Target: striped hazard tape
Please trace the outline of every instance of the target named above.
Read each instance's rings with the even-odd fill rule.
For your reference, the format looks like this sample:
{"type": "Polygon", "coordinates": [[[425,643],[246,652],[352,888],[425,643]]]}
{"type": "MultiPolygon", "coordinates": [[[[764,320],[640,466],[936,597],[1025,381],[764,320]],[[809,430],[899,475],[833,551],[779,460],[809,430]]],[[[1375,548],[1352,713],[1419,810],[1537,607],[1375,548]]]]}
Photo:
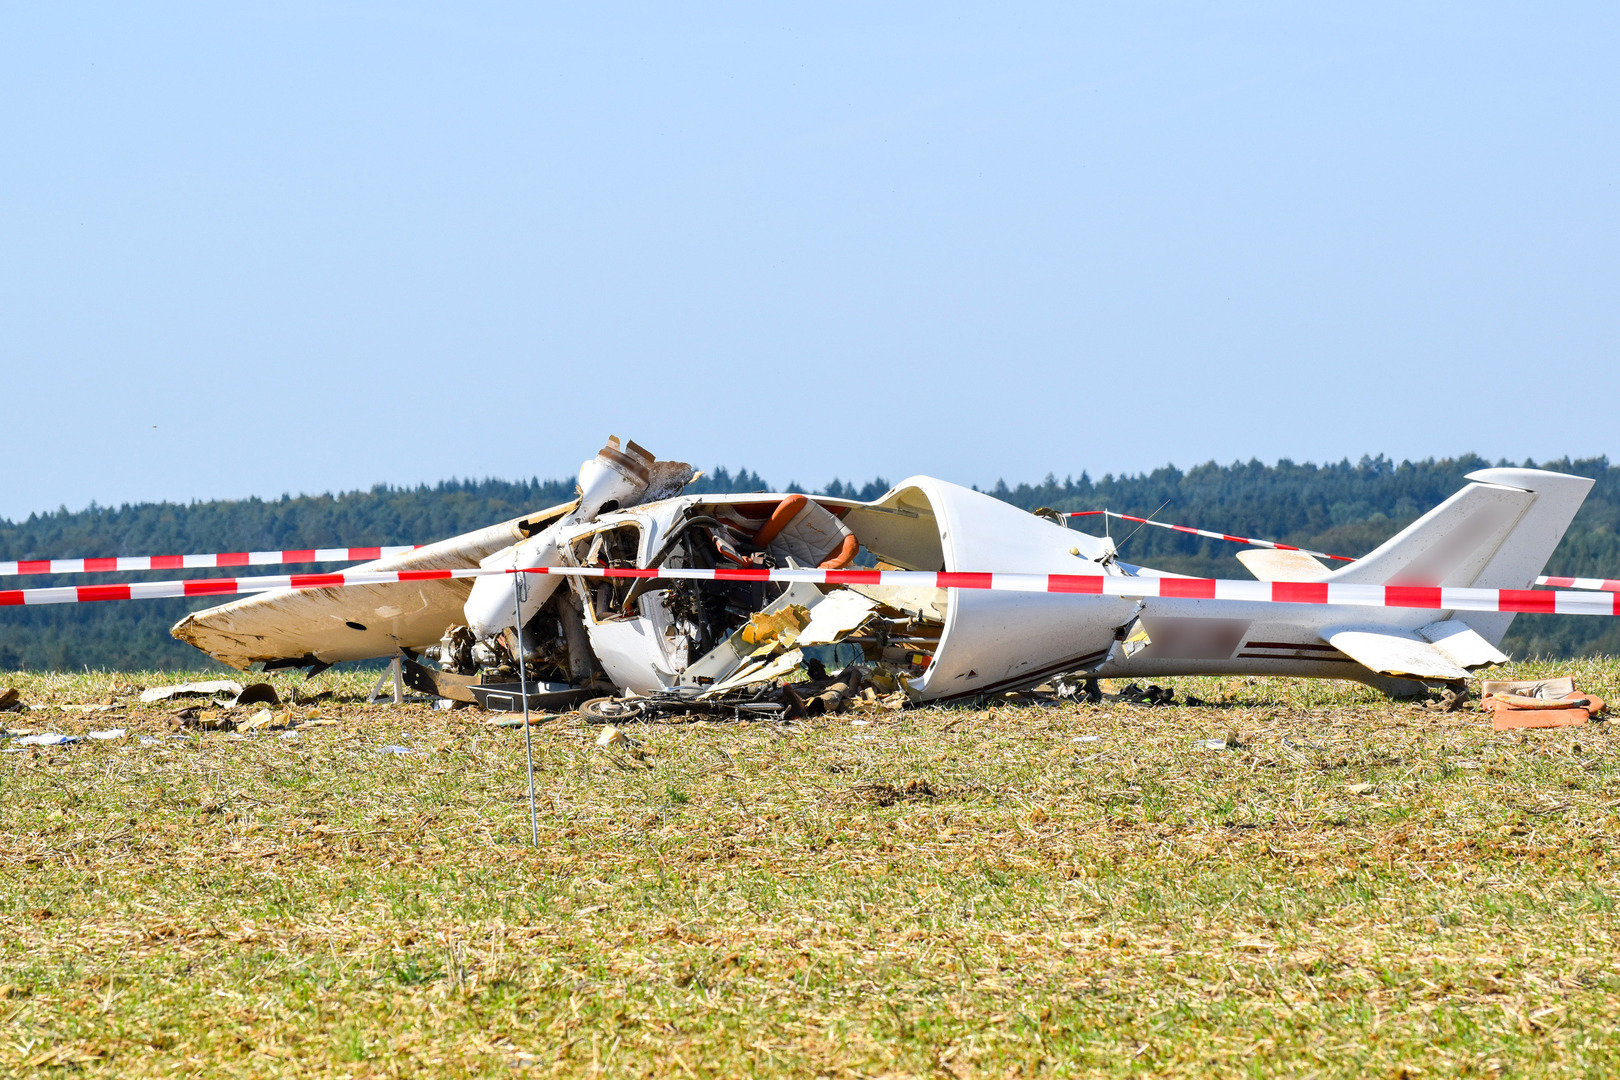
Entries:
{"type": "Polygon", "coordinates": [[[1542,576],[1536,579],[1536,584],[1558,588],[1566,588],[1615,592],[1620,592],[1620,579],[1610,579],[1542,576]]]}
{"type": "MultiPolygon", "coordinates": [[[[241,566],[286,565],[326,562],[360,562],[392,557],[417,550],[424,545],[398,545],[392,546],[356,547],[175,555],[99,557],[0,561],[0,577],[8,576],[237,567],[241,566]]],[[[1348,562],[1357,561],[1351,557],[1334,555],[1271,541],[1203,530],[1109,511],[1066,512],[1067,518],[1100,515],[1210,538],[1348,562]]],[[[1620,579],[1540,576],[1534,584],[1558,588],[1620,592],[1620,579]]]]}
{"type": "Polygon", "coordinates": [[[1186,534],[1284,551],[1291,551],[1332,560],[1348,562],[1358,561],[1353,557],[1341,556],[1270,541],[1198,529],[1105,510],[1068,512],[1063,515],[1071,518],[1098,515],[1159,527],[1186,534]]]}
{"type": "MultiPolygon", "coordinates": [[[[1357,558],[1330,554],[1276,542],[1198,529],[1187,526],[1163,522],[1105,510],[1066,512],[1064,516],[1072,518],[1099,515],[1167,529],[1181,533],[1277,550],[1297,552],[1316,557],[1345,562],[1356,562],[1357,558]]],[[[1587,590],[1620,591],[1620,579],[1611,579],[1540,576],[1535,581],[1536,585],[1587,590]]]]}
{"type": "Polygon", "coordinates": [[[574,577],[879,585],[1141,598],[1172,598],[1365,607],[1615,616],[1620,613],[1620,593],[1482,589],[1438,587],[1071,574],[724,568],[714,569],[478,568],[402,571],[361,571],[44,588],[0,591],[0,606],[37,605],[116,600],[208,596],[468,578],[520,572],[574,577]]]}
{"type": "Polygon", "coordinates": [[[349,561],[368,561],[409,553],[421,545],[359,547],[174,555],[0,561],[0,576],[186,569],[349,561]]]}

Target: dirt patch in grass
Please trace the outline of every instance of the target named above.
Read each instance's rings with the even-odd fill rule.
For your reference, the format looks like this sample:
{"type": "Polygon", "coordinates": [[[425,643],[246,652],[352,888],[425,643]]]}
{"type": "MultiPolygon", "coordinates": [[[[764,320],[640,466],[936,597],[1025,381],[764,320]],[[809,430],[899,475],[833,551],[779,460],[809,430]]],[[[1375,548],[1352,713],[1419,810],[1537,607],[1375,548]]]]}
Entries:
{"type": "MultiPolygon", "coordinates": [[[[522,731],[485,727],[483,714],[363,703],[366,676],[326,674],[307,689],[332,696],[277,706],[291,724],[245,734],[174,728],[172,706],[141,706],[135,688],[178,676],[94,675],[0,679],[42,710],[0,714],[0,725],[77,734],[122,727],[128,735],[0,756],[0,1070],[13,1074],[292,1076],[575,1074],[598,1070],[612,1075],[1401,1074],[1607,1073],[1620,1057],[1620,982],[1615,960],[1620,869],[1609,843],[1620,818],[1620,745],[1611,726],[1496,734],[1479,712],[1435,713],[1339,684],[1203,678],[1174,685],[1211,703],[1199,708],[1069,704],[861,714],[786,726],[693,724],[633,728],[640,758],[595,746],[595,732],[568,716],[534,727],[539,846],[531,846],[522,731]]],[[[1527,676],[1574,670],[1581,687],[1614,700],[1620,664],[1518,665],[1527,676]]],[[[285,703],[299,681],[277,677],[285,703]]]]}

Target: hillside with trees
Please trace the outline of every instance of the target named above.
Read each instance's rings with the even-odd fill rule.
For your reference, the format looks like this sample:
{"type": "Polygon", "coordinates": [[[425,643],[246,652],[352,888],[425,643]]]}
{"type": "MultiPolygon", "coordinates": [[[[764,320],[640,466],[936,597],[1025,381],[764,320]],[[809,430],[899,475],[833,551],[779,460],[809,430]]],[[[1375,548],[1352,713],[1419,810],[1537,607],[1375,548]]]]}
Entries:
{"type": "MultiPolygon", "coordinates": [[[[24,522],[0,521],[0,560],[427,543],[568,500],[573,480],[450,481],[410,488],[379,487],[344,494],[168,504],[144,504],[30,515],[24,522]]],[[[1466,473],[1491,464],[1477,457],[1394,463],[1381,456],[1331,464],[1209,463],[1184,471],[1169,466],[1140,475],[1047,477],[1038,484],[997,485],[988,493],[1024,509],[1110,510],[1353,556],[1364,554],[1461,487],[1466,473]]],[[[168,628],[188,611],[214,605],[217,599],[114,602],[0,609],[0,670],[195,669],[214,665],[203,655],[169,637],[168,628]]],[[[1549,574],[1620,577],[1620,469],[1601,459],[1542,462],[1538,467],[1595,478],[1596,485],[1549,565],[1549,574]]],[[[1247,577],[1230,544],[1117,521],[1111,528],[1126,560],[1199,576],[1247,577]]],[[[1503,648],[1516,657],[1620,654],[1620,622],[1602,618],[1519,616],[1503,648]]],[[[172,578],[176,573],[0,578],[0,589],[172,578]]],[[[720,468],[701,478],[689,491],[708,492],[771,490],[757,473],[720,468]]],[[[869,500],[888,489],[887,481],[876,479],[860,485],[834,480],[820,494],[869,500]]],[[[1086,531],[1101,531],[1096,517],[1078,520],[1086,531]]]]}

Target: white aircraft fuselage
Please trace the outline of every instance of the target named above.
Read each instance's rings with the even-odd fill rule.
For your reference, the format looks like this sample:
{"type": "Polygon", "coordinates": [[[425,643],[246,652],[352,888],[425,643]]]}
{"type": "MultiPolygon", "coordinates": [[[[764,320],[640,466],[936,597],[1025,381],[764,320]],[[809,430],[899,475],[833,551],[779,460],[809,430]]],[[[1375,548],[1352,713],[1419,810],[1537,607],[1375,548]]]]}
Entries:
{"type": "MultiPolygon", "coordinates": [[[[1396,692],[1465,679],[1474,669],[1507,659],[1496,650],[1513,614],[1200,599],[957,590],[855,589],[889,613],[898,645],[862,638],[868,659],[909,655],[908,692],[916,701],[946,701],[1032,687],[1058,675],[1125,678],[1226,674],[1356,679],[1396,692]]],[[[750,533],[792,497],[784,494],[678,495],[637,503],[638,462],[619,455],[616,440],[582,470],[581,501],[457,537],[366,568],[555,565],[691,566],[750,555],[750,533]]],[[[518,622],[520,610],[506,577],[420,582],[251,596],[186,617],[173,632],[232,666],[320,664],[422,651],[465,623],[487,640],[518,622]]],[[[747,663],[734,635],[747,614],[797,603],[811,611],[840,587],[794,586],[749,597],[735,591],[725,607],[660,581],[635,589],[573,578],[562,588],[553,580],[520,611],[532,640],[572,643],[575,675],[591,667],[619,690],[643,694],[672,686],[717,686],[747,663]],[[581,623],[592,656],[580,657],[581,623]]],[[[1364,558],[1333,571],[1303,559],[1247,563],[1275,580],[1527,588],[1542,570],[1593,481],[1535,470],[1502,468],[1471,473],[1464,488],[1364,558]]],[[[859,543],[864,563],[905,570],[1154,577],[1175,576],[1119,561],[1110,540],[1064,527],[979,492],[932,477],[915,475],[872,502],[813,497],[859,543]]],[[[647,456],[642,461],[677,489],[691,476],[647,456]]]]}

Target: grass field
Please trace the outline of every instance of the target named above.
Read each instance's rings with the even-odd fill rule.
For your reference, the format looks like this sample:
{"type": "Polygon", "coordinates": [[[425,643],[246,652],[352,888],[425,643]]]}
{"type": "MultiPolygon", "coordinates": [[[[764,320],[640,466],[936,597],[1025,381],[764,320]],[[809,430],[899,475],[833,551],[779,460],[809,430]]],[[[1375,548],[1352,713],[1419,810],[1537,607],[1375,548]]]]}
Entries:
{"type": "MultiPolygon", "coordinates": [[[[336,696],[290,709],[302,733],[167,737],[170,706],[136,705],[130,689],[175,676],[14,676],[31,704],[115,704],[107,713],[48,710],[0,714],[5,726],[76,733],[119,725],[131,737],[0,756],[0,1074],[112,1076],[813,1075],[1598,1075],[1620,1071],[1620,857],[1609,849],[1620,814],[1620,744],[1613,725],[1495,734],[1478,711],[1438,714],[1346,685],[1242,679],[1178,680],[1211,706],[1151,708],[1115,703],[849,714],[793,726],[695,724],[634,728],[640,748],[601,750],[593,730],[566,716],[533,729],[540,846],[530,848],[522,731],[485,727],[485,714],[363,704],[364,677],[327,674],[302,687],[336,696]]],[[[1574,673],[1582,690],[1620,696],[1620,663],[1518,665],[1517,674],[1574,673]]]]}

